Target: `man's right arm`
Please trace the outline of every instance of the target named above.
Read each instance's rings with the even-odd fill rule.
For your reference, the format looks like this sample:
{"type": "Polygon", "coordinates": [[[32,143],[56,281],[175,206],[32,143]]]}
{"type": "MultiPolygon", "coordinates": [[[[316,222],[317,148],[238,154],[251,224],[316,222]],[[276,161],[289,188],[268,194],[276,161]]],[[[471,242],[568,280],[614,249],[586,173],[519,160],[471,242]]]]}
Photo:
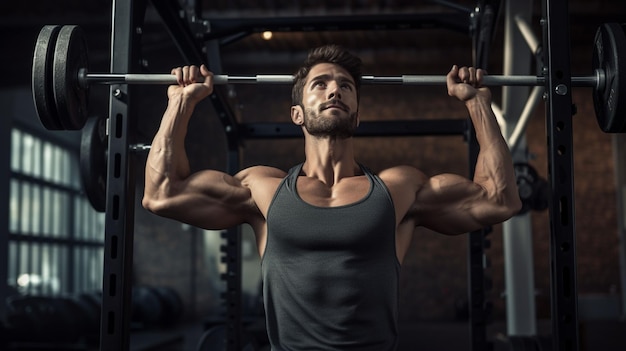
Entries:
{"type": "Polygon", "coordinates": [[[145,208],[156,214],[207,229],[223,229],[245,222],[258,211],[252,199],[250,189],[243,184],[242,176],[231,176],[220,171],[208,170],[191,174],[184,143],[189,122],[196,104],[212,93],[211,73],[203,66],[199,72],[197,67],[173,69],[172,73],[178,76],[179,85],[168,87],[168,104],[157,133],[152,143],[146,164],[144,197],[142,203],[145,208]],[[205,83],[199,84],[194,82],[200,73],[205,77],[205,83]]]}

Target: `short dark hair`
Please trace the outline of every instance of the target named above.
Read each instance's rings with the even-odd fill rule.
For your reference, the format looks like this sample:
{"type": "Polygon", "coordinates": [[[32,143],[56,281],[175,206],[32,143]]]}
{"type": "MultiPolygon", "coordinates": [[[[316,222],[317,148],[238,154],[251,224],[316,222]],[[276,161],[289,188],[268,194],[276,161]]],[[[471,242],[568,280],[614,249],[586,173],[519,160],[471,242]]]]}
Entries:
{"type": "Polygon", "coordinates": [[[347,71],[353,78],[355,85],[358,102],[360,93],[362,62],[360,58],[354,55],[339,45],[325,45],[311,50],[303,64],[294,75],[294,84],[292,90],[292,105],[301,105],[302,103],[304,86],[308,75],[312,67],[318,64],[325,63],[329,63],[338,65],[347,71]]]}

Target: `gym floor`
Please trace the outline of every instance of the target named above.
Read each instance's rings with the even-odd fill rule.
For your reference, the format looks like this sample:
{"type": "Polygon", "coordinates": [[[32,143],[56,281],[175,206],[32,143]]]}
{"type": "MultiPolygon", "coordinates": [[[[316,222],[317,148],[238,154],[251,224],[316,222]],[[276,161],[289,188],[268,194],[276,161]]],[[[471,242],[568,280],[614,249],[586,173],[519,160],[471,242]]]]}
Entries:
{"type": "MultiPolygon", "coordinates": [[[[471,349],[468,328],[468,324],[459,322],[449,323],[444,322],[428,323],[406,323],[400,325],[400,343],[398,351],[459,351],[471,349]]],[[[134,334],[131,339],[131,351],[192,351],[196,349],[203,332],[202,326],[195,324],[193,325],[182,325],[178,328],[166,332],[160,331],[151,331],[134,334]]],[[[626,350],[626,321],[588,321],[580,324],[580,340],[579,351],[621,351],[626,350]]],[[[500,351],[511,350],[506,342],[506,324],[502,322],[495,322],[489,326],[488,332],[490,340],[494,341],[494,351],[500,351]]],[[[551,340],[549,336],[550,320],[543,320],[538,323],[538,331],[543,348],[542,351],[549,350],[551,340]]]]}

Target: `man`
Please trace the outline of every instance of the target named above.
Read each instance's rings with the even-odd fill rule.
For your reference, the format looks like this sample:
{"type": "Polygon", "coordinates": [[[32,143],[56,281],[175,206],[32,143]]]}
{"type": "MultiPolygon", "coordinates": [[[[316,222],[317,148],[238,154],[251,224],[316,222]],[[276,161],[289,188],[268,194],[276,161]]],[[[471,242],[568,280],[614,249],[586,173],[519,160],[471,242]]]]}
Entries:
{"type": "Polygon", "coordinates": [[[413,167],[399,166],[385,170],[376,175],[355,161],[352,136],[359,123],[358,108],[361,72],[361,60],[337,46],[325,46],[312,51],[301,69],[296,73],[292,95],[291,120],[302,127],[305,140],[305,161],[288,172],[267,166],[249,167],[232,176],[216,170],[206,170],[191,174],[184,147],[187,125],[196,104],[212,92],[212,74],[204,66],[173,69],[179,84],[168,88],[169,103],[147,159],[144,207],[157,214],[208,229],[222,229],[248,222],[253,228],[262,262],[263,289],[267,330],[273,350],[394,350],[397,346],[398,282],[400,266],[407,252],[415,227],[423,226],[444,234],[460,234],[504,221],[517,213],[521,207],[510,154],[490,107],[491,99],[490,91],[481,85],[483,70],[454,66],[447,76],[448,93],[465,103],[475,128],[480,149],[473,181],[457,175],[445,174],[429,177],[413,167]],[[194,83],[201,75],[205,78],[204,83],[194,83]]]}

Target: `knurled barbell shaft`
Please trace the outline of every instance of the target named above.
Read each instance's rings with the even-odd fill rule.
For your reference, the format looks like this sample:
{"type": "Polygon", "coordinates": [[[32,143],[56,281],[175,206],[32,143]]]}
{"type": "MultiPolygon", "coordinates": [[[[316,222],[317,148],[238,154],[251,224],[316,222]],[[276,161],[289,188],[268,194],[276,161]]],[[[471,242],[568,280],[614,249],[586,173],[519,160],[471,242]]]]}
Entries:
{"type": "MultiPolygon", "coordinates": [[[[79,75],[79,81],[89,84],[177,84],[176,77],[170,74],[101,74],[87,73],[79,75]]],[[[446,85],[446,76],[438,75],[412,75],[390,76],[373,76],[367,75],[362,77],[362,84],[389,84],[412,85],[446,85]]],[[[215,75],[213,79],[215,85],[232,84],[289,84],[293,82],[293,75],[261,75],[247,76],[215,75]]],[[[507,76],[501,75],[488,75],[483,78],[483,84],[487,86],[536,86],[545,85],[545,78],[540,76],[522,75],[507,76]]],[[[605,78],[602,72],[596,72],[596,76],[587,76],[571,77],[572,86],[598,87],[600,81],[605,78]]]]}

